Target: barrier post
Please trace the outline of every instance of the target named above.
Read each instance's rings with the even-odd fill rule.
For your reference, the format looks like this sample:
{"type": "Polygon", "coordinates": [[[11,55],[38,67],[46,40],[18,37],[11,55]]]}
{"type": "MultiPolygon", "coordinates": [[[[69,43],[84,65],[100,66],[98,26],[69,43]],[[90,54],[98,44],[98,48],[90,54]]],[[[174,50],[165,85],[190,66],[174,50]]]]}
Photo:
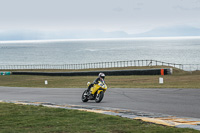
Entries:
{"type": "Polygon", "coordinates": [[[160,77],[159,80],[159,84],[163,84],[164,82],[162,77],[160,77]]]}
{"type": "Polygon", "coordinates": [[[164,75],[164,69],[161,69],[161,75],[164,75]]]}
{"type": "Polygon", "coordinates": [[[47,79],[46,81],[45,79],[45,85],[49,84],[48,83],[47,79]]]}

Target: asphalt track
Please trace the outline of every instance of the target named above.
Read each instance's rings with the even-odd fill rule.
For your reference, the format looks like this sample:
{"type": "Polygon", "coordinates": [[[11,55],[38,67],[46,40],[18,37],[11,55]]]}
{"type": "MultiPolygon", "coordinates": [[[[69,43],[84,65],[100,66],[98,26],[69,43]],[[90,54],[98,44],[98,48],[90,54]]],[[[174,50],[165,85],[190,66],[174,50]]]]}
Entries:
{"type": "Polygon", "coordinates": [[[157,113],[167,114],[176,116],[181,117],[185,117],[200,118],[200,89],[159,89],[129,88],[110,88],[106,91],[105,96],[101,103],[95,103],[94,101],[90,101],[86,103],[81,102],[81,98],[82,92],[86,89],[82,88],[35,88],[13,87],[0,87],[0,100],[17,101],[45,102],[48,102],[56,104],[65,104],[80,105],[95,106],[108,107],[124,109],[128,109],[142,111],[157,113]]]}

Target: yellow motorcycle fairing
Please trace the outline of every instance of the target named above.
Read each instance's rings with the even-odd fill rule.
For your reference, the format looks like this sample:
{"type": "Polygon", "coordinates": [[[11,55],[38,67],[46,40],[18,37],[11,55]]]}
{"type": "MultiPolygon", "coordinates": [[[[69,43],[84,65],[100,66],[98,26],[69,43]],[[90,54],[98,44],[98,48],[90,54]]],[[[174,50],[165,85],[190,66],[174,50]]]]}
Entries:
{"type": "Polygon", "coordinates": [[[97,90],[97,94],[100,94],[101,90],[102,92],[103,90],[104,94],[107,89],[107,84],[106,86],[105,82],[98,81],[100,82],[98,84],[94,84],[93,88],[92,86],[91,88],[90,92],[91,90],[91,94],[95,94],[97,90]]]}

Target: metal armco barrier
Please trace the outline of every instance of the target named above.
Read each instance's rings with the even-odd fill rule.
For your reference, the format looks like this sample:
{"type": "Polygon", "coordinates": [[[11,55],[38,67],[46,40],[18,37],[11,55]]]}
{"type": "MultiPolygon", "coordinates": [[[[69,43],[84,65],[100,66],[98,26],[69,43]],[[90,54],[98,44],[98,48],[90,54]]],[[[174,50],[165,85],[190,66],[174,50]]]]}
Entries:
{"type": "Polygon", "coordinates": [[[161,71],[164,71],[163,75],[168,75],[172,74],[172,69],[170,68],[166,68],[162,69],[143,69],[121,70],[105,71],[92,71],[76,72],[12,72],[13,75],[34,75],[51,76],[96,76],[101,72],[105,73],[108,76],[115,76],[132,75],[161,75],[161,71]]]}
{"type": "Polygon", "coordinates": [[[65,69],[72,70],[88,69],[103,68],[114,68],[119,67],[117,68],[126,67],[132,67],[151,66],[161,66],[165,67],[166,66],[173,67],[187,71],[193,71],[200,70],[200,64],[184,64],[168,63],[160,61],[154,60],[131,60],[127,61],[123,61],[105,62],[88,63],[78,64],[46,64],[20,65],[4,65],[0,64],[0,70],[16,70],[23,69],[21,70],[38,69],[54,69],[67,70],[65,69]]]}

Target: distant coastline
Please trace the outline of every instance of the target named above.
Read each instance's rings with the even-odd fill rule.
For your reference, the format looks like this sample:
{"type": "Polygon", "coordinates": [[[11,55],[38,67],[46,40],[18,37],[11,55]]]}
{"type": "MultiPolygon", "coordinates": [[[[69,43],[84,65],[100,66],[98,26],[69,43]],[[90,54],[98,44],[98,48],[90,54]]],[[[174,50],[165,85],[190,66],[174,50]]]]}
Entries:
{"type": "Polygon", "coordinates": [[[41,40],[43,39],[39,40],[7,40],[1,41],[0,39],[0,43],[41,43],[46,42],[44,43],[48,42],[46,43],[51,42],[66,42],[70,41],[68,42],[73,41],[107,41],[122,40],[120,41],[125,40],[152,40],[156,39],[154,40],[164,39],[162,40],[169,39],[200,39],[200,36],[178,36],[176,37],[140,37],[124,38],[99,38],[83,39],[53,39],[41,40]]]}
{"type": "Polygon", "coordinates": [[[158,27],[144,32],[136,33],[130,33],[122,30],[118,31],[109,31],[109,32],[101,30],[77,30],[67,31],[69,30],[63,31],[47,31],[27,30],[14,30],[0,31],[0,40],[3,41],[15,41],[20,40],[18,41],[25,40],[38,40],[53,41],[51,40],[61,41],[72,40],[70,41],[77,40],[106,40],[114,39],[112,40],[125,39],[130,39],[135,38],[139,39],[150,38],[165,38],[163,39],[170,38],[178,38],[199,37],[200,35],[200,28],[193,27],[189,26],[182,26],[178,25],[180,26],[162,27],[158,27]]]}

